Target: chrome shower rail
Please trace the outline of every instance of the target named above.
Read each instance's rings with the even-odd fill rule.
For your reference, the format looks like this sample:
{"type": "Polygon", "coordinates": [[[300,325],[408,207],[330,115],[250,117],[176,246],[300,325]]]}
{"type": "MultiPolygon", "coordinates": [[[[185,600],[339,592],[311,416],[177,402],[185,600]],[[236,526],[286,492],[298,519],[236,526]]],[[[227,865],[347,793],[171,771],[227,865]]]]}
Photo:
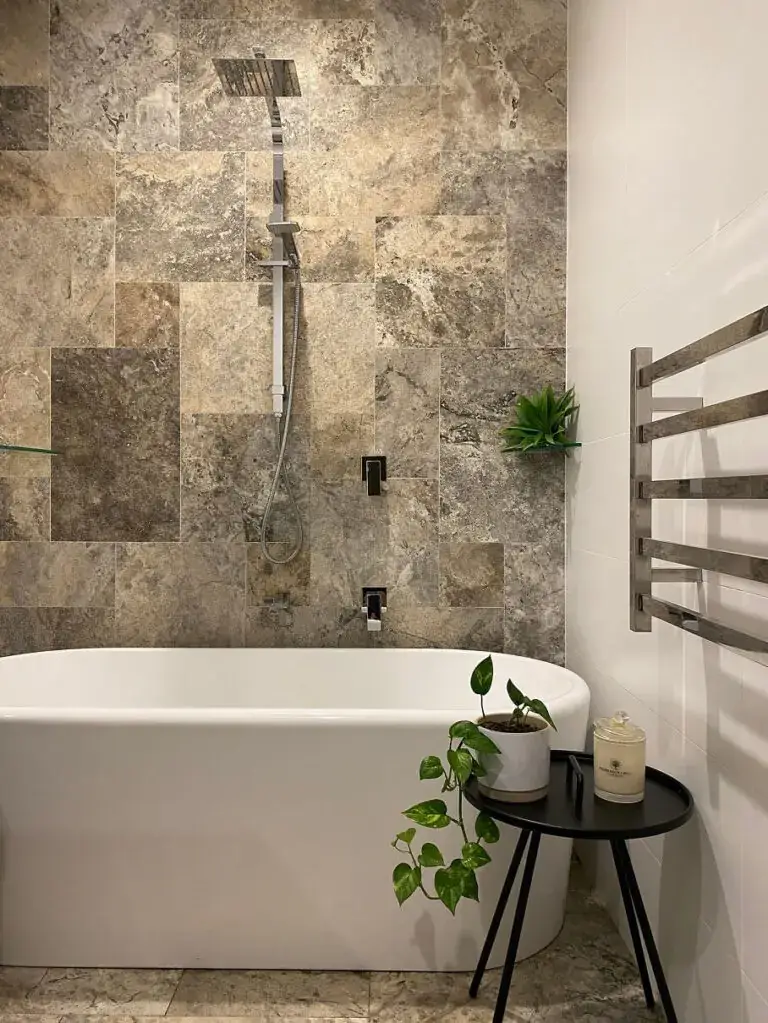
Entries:
{"type": "Polygon", "coordinates": [[[653,398],[653,383],[685,371],[768,332],[768,305],[671,354],[654,361],[651,348],[635,348],[631,354],[630,449],[630,628],[638,632],[650,632],[654,617],[710,641],[760,655],[762,660],[768,653],[768,640],[727,626],[701,613],[658,598],[652,592],[652,584],[663,582],[701,582],[703,570],[768,583],[768,559],[652,539],[652,500],[768,500],[768,475],[760,474],[660,480],[653,480],[652,444],[654,440],[768,415],[768,390],[704,406],[701,398],[653,398]],[[654,568],[652,559],[659,559],[685,568],[654,568]],[[654,412],[675,412],[665,419],[653,421],[654,412]]]}

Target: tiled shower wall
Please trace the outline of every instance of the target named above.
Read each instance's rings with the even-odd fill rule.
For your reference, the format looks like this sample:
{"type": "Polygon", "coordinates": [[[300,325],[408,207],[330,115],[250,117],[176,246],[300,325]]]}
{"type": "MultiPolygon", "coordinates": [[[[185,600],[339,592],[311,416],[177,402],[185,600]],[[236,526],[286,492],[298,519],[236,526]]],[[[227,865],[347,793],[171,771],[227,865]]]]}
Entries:
{"type": "MultiPolygon", "coordinates": [[[[467,646],[563,659],[563,467],[561,458],[502,456],[497,435],[519,393],[564,381],[565,114],[565,4],[556,0],[52,0],[0,0],[0,440],[55,448],[57,456],[0,455],[0,642],[3,652],[94,645],[364,645],[370,641],[359,615],[361,585],[381,584],[390,592],[381,644],[467,646]],[[250,56],[255,47],[296,60],[303,96],[285,101],[288,214],[300,222],[305,288],[290,464],[307,536],[304,551],[290,566],[273,570],[259,552],[259,522],[275,458],[270,402],[271,300],[269,279],[256,262],[265,252],[271,166],[266,108],[260,101],[224,98],[210,60],[214,55],[250,56]],[[367,498],[360,480],[360,456],[386,453],[390,477],[385,497],[367,498]],[[269,602],[286,593],[290,607],[274,610],[269,602]]],[[[269,540],[279,554],[292,533],[286,501],[280,498],[269,540]]]]}

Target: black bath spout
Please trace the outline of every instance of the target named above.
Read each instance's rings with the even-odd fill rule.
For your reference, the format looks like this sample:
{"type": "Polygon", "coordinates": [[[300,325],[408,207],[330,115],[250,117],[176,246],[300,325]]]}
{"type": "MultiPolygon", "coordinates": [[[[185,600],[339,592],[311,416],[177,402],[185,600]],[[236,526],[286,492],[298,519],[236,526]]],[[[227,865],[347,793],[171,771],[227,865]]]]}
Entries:
{"type": "Polygon", "coordinates": [[[366,483],[368,496],[381,496],[382,492],[382,482],[387,480],[386,456],[363,456],[361,461],[362,465],[362,480],[366,483]]]}

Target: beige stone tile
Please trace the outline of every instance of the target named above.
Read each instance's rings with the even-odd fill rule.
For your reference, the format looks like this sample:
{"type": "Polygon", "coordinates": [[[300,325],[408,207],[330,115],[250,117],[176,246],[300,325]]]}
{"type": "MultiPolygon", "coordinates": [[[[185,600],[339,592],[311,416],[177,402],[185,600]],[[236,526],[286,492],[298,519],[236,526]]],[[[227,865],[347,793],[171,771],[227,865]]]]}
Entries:
{"type": "Polygon", "coordinates": [[[114,609],[95,608],[27,607],[20,608],[0,607],[0,656],[46,650],[60,650],[116,646],[114,631],[114,609]]]}
{"type": "Polygon", "coordinates": [[[114,157],[106,153],[16,152],[0,152],[0,217],[27,216],[110,217],[114,216],[114,200],[115,178],[114,157]]]}
{"type": "Polygon", "coordinates": [[[181,410],[186,413],[264,413],[271,410],[272,402],[270,391],[272,346],[271,292],[251,283],[201,283],[181,285],[181,410]]]}
{"type": "Polygon", "coordinates": [[[333,607],[309,605],[277,610],[263,607],[252,607],[248,609],[246,623],[246,645],[251,647],[302,648],[328,647],[345,648],[366,648],[370,646],[370,641],[362,615],[356,607],[340,606],[333,607]]]}
{"type": "Polygon", "coordinates": [[[439,409],[440,355],[438,351],[423,349],[394,349],[376,354],[376,450],[387,454],[387,469],[389,477],[432,477],[437,475],[439,455],[439,409]]]}
{"type": "Polygon", "coordinates": [[[370,19],[373,15],[374,0],[181,0],[181,14],[183,18],[226,19],[246,19],[251,20],[257,17],[281,17],[285,19],[370,19]]]}
{"type": "Polygon", "coordinates": [[[439,80],[441,11],[439,0],[422,0],[418,4],[408,0],[375,0],[375,24],[376,30],[374,56],[377,85],[422,85],[435,83],[439,80]]]}
{"type": "Polygon", "coordinates": [[[440,547],[440,603],[447,606],[504,607],[504,545],[497,543],[442,543],[440,547]]]}
{"type": "Polygon", "coordinates": [[[48,86],[49,31],[49,0],[3,0],[2,13],[3,44],[0,50],[0,86],[15,85],[48,86]]]}
{"type": "MultiPolygon", "coordinates": [[[[0,442],[15,445],[50,448],[50,412],[51,408],[50,353],[43,349],[20,349],[16,351],[0,351],[0,442]]],[[[37,477],[50,475],[50,456],[19,452],[0,452],[0,475],[6,477],[37,477]]]]}
{"type": "Polygon", "coordinates": [[[119,545],[117,549],[116,600],[116,630],[120,645],[135,646],[205,646],[220,647],[241,646],[243,642],[246,566],[244,544],[225,541],[179,543],[134,543],[119,545]]]}
{"type": "Polygon", "coordinates": [[[115,292],[115,344],[119,347],[152,348],[158,347],[179,348],[179,284],[163,282],[117,282],[115,292]]]}
{"type": "Polygon", "coordinates": [[[16,541],[0,543],[0,605],[11,606],[110,607],[114,605],[114,550],[111,544],[89,543],[56,543],[16,541]]]}
{"type": "Polygon", "coordinates": [[[27,997],[41,981],[46,972],[45,968],[8,967],[0,967],[0,1018],[4,1019],[5,1015],[24,1011],[27,997]]]}
{"type": "Polygon", "coordinates": [[[223,1016],[244,1015],[286,1018],[359,1018],[368,1015],[369,981],[367,974],[348,972],[252,971],[190,971],[185,972],[169,1010],[169,1015],[223,1016]]]}
{"type": "Polygon", "coordinates": [[[504,645],[504,614],[501,609],[477,608],[443,608],[424,606],[409,606],[401,608],[393,607],[388,611],[386,621],[380,636],[381,645],[388,647],[441,648],[494,651],[502,652],[504,645]]]}
{"type": "Polygon", "coordinates": [[[376,276],[392,275],[415,267],[441,268],[468,275],[494,270],[503,265],[506,239],[504,219],[498,216],[469,216],[444,215],[440,216],[417,216],[389,217],[378,219],[376,227],[376,276]]]}
{"type": "Polygon", "coordinates": [[[143,154],[117,157],[116,254],[117,276],[120,280],[160,281],[237,281],[244,277],[244,155],[240,153],[201,152],[143,154]]]}
{"type": "Polygon", "coordinates": [[[114,257],[113,246],[114,222],[108,218],[91,219],[35,217],[0,219],[0,303],[5,311],[0,323],[0,346],[5,352],[27,347],[101,347],[112,345],[114,340],[114,257]]]}
{"type": "Polygon", "coordinates": [[[97,1014],[111,1018],[124,1016],[128,1010],[133,1017],[141,1017],[162,1015],[168,1006],[181,974],[181,970],[81,969],[56,969],[47,970],[42,981],[27,998],[26,1007],[30,1013],[47,1014],[83,1014],[91,1018],[97,1014]]]}
{"type": "Polygon", "coordinates": [[[0,85],[0,150],[46,150],[48,146],[48,89],[37,86],[10,86],[0,85]]]}
{"type": "MultiPolygon", "coordinates": [[[[305,605],[309,603],[310,572],[310,553],[307,541],[293,560],[283,564],[273,564],[264,557],[260,544],[248,544],[248,605],[256,607],[266,606],[285,597],[290,606],[305,605]]],[[[294,544],[270,542],[267,550],[274,558],[285,559],[291,552],[294,544]]]]}
{"type": "Polygon", "coordinates": [[[50,538],[50,480],[46,477],[12,477],[0,479],[0,540],[45,540],[50,538]]]}

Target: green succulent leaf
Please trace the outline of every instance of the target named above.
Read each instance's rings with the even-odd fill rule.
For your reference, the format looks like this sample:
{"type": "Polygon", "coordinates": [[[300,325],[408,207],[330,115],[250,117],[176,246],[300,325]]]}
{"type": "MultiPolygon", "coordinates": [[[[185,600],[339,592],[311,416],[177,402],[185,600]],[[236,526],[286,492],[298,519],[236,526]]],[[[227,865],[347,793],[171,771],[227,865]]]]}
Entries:
{"type": "Polygon", "coordinates": [[[444,859],[438,847],[432,843],[425,843],[418,858],[421,866],[426,867],[440,867],[444,866],[444,859]]]}
{"type": "Polygon", "coordinates": [[[477,842],[468,842],[463,847],[461,861],[468,869],[476,869],[485,865],[491,861],[491,858],[485,849],[477,842]]]}
{"type": "Polygon", "coordinates": [[[490,844],[498,842],[500,837],[500,833],[497,823],[487,813],[482,812],[478,814],[475,823],[475,831],[478,839],[483,840],[490,844]]]}
{"type": "Polygon", "coordinates": [[[417,890],[421,881],[421,872],[418,867],[414,867],[407,863],[401,862],[394,868],[393,875],[393,887],[399,905],[401,905],[417,890]]]}
{"type": "Polygon", "coordinates": [[[527,701],[528,708],[533,712],[542,718],[557,732],[557,729],[555,724],[546,705],[541,700],[535,699],[527,701]]]}
{"type": "Polygon", "coordinates": [[[575,402],[575,393],[573,387],[558,396],[550,385],[537,393],[530,396],[519,396],[515,406],[515,421],[500,431],[506,442],[505,451],[526,451],[539,448],[557,448],[578,446],[576,442],[567,440],[568,429],[571,419],[579,408],[575,402]]]}
{"type": "Polygon", "coordinates": [[[467,750],[461,749],[447,751],[447,757],[448,761],[456,776],[462,784],[468,780],[472,773],[474,762],[472,756],[467,750]]]}
{"type": "Polygon", "coordinates": [[[419,776],[421,780],[434,779],[441,777],[444,772],[443,766],[439,757],[432,755],[424,758],[421,762],[419,772],[419,776]]]}
{"type": "Polygon", "coordinates": [[[435,874],[435,890],[439,898],[452,914],[455,914],[456,907],[463,894],[464,884],[464,871],[458,871],[453,863],[450,867],[438,869],[435,874]]]}
{"type": "Polygon", "coordinates": [[[491,655],[490,654],[475,666],[470,679],[470,685],[473,692],[478,695],[487,695],[491,688],[493,680],[493,664],[491,655]]]}
{"type": "Polygon", "coordinates": [[[447,814],[447,807],[444,801],[439,799],[433,799],[416,804],[402,813],[419,825],[429,828],[436,829],[447,827],[450,823],[450,819],[447,814]]]}

